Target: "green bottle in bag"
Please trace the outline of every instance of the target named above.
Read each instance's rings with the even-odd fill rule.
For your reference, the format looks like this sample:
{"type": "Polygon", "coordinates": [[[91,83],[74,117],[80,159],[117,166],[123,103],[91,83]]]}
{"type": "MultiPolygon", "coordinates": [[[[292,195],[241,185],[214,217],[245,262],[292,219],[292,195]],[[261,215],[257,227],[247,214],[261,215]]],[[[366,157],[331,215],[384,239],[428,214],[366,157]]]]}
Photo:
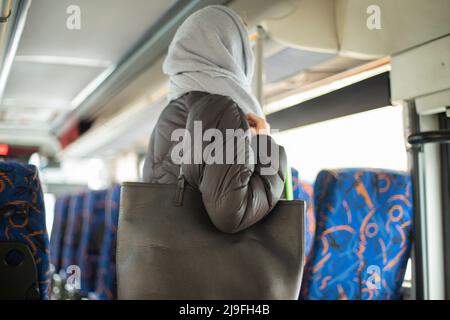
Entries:
{"type": "Polygon", "coordinates": [[[286,173],[285,186],[285,196],[286,200],[294,200],[293,190],[292,175],[292,171],[289,165],[286,173]]]}

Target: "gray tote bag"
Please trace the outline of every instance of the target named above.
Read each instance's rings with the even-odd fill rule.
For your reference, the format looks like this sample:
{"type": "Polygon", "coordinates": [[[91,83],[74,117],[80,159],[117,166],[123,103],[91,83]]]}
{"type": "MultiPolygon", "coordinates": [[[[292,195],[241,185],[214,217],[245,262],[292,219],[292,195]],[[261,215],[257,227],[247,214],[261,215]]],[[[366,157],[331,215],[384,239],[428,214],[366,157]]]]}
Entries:
{"type": "Polygon", "coordinates": [[[202,202],[201,193],[185,184],[182,177],[177,185],[137,183],[124,183],[122,187],[118,235],[117,254],[118,299],[212,299],[230,300],[245,299],[297,299],[299,294],[304,263],[304,225],[305,203],[301,201],[280,201],[274,209],[264,219],[247,229],[235,234],[227,234],[219,231],[211,222],[202,202]]]}

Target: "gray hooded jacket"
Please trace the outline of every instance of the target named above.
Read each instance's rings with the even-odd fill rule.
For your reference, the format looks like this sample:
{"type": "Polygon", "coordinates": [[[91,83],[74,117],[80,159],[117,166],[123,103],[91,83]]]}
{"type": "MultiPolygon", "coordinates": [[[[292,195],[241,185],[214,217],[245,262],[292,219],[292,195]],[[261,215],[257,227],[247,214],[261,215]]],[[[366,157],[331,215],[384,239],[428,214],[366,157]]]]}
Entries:
{"type": "MultiPolygon", "coordinates": [[[[234,233],[244,229],[259,221],[271,211],[282,196],[287,168],[285,151],[270,136],[257,136],[245,140],[243,149],[237,142],[232,150],[226,149],[224,138],[222,147],[223,159],[227,159],[227,152],[233,152],[234,156],[244,151],[246,155],[245,159],[252,159],[247,156],[250,149],[254,151],[254,161],[247,161],[241,164],[209,164],[204,161],[199,164],[182,164],[182,170],[188,184],[198,189],[202,195],[203,202],[212,222],[219,230],[229,233],[234,233]],[[260,137],[267,138],[268,150],[277,150],[278,157],[275,161],[276,166],[268,163],[267,159],[261,159],[257,149],[260,137]],[[263,175],[261,169],[271,166],[276,170],[273,174],[263,175]]],[[[171,102],[163,111],[153,131],[144,168],[144,181],[152,183],[175,184],[180,173],[180,165],[175,163],[172,154],[180,141],[172,141],[172,133],[177,129],[186,129],[193,138],[195,121],[201,121],[203,132],[209,129],[218,129],[225,138],[227,129],[241,129],[246,131],[250,128],[243,111],[229,97],[200,92],[191,92],[171,102]]],[[[202,150],[211,142],[203,141],[202,150]]]]}

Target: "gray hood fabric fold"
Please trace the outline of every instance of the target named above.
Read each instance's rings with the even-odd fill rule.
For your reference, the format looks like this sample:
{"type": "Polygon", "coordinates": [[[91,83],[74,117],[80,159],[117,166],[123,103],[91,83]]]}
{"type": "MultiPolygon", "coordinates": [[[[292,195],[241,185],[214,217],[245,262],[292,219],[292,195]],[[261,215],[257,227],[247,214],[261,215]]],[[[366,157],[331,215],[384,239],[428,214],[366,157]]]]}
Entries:
{"type": "Polygon", "coordinates": [[[196,12],[186,19],[178,29],[169,47],[168,54],[164,62],[163,69],[164,73],[169,76],[169,101],[174,100],[191,91],[198,91],[221,95],[230,97],[245,113],[251,112],[264,117],[260,104],[252,93],[252,81],[254,70],[254,57],[247,31],[241,18],[232,10],[224,6],[208,6],[196,12]]]}

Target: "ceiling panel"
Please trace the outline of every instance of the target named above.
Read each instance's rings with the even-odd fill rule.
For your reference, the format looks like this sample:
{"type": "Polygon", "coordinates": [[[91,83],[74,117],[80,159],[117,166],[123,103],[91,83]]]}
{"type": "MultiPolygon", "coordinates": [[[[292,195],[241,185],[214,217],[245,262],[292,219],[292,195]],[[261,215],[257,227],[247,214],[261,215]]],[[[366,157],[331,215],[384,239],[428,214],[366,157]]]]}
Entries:
{"type": "Polygon", "coordinates": [[[0,126],[19,124],[22,125],[51,127],[51,122],[59,115],[69,112],[73,106],[74,99],[89,91],[91,85],[113,70],[116,65],[145,38],[149,36],[149,31],[163,14],[175,4],[177,0],[134,0],[130,1],[116,0],[36,0],[31,3],[25,26],[0,105],[0,126]],[[69,17],[68,8],[74,5],[80,7],[81,29],[71,31],[66,24],[69,17]]]}
{"type": "Polygon", "coordinates": [[[266,83],[273,83],[282,80],[306,70],[316,65],[331,59],[335,57],[335,54],[323,53],[296,49],[287,47],[267,58],[265,62],[266,83]]]}
{"type": "Polygon", "coordinates": [[[116,0],[39,0],[32,2],[30,10],[17,54],[21,56],[61,56],[117,62],[141,39],[155,22],[174,4],[177,0],[134,0],[130,1],[116,0]],[[66,21],[70,15],[65,12],[70,5],[79,5],[81,16],[81,30],[71,30],[66,27],[66,21]]]}
{"type": "Polygon", "coordinates": [[[12,109],[5,111],[2,116],[2,120],[6,121],[10,124],[15,124],[22,125],[31,124],[34,126],[40,123],[47,122],[52,119],[55,115],[55,111],[46,109],[34,109],[28,108],[30,109],[22,109],[19,111],[12,109]]]}
{"type": "Polygon", "coordinates": [[[71,100],[90,82],[101,72],[105,69],[101,68],[50,64],[19,62],[15,62],[12,67],[3,99],[14,101],[14,104],[21,107],[32,107],[31,103],[35,100],[36,106],[43,107],[47,104],[52,107],[59,104],[68,106],[71,100]]]}

